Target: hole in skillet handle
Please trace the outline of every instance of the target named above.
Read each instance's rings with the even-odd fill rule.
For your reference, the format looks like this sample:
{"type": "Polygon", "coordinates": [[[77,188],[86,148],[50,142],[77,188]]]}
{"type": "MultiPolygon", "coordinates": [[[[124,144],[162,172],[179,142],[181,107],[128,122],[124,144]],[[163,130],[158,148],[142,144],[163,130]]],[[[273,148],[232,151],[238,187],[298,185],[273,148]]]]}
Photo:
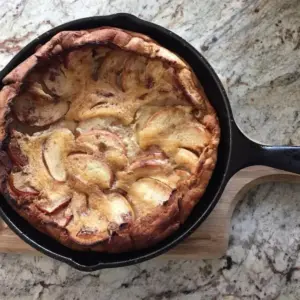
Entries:
{"type": "Polygon", "coordinates": [[[122,14],[100,17],[94,17],[76,20],[59,26],[45,33],[29,44],[14,57],[1,73],[0,79],[34,52],[37,46],[46,42],[57,33],[63,30],[76,30],[92,28],[103,26],[113,26],[146,34],[162,45],[185,59],[192,68],[204,88],[208,98],[217,111],[221,128],[221,139],[218,151],[218,160],[213,174],[205,193],[186,221],[175,233],[154,246],[143,250],[119,254],[112,254],[74,251],[62,245],[51,238],[41,233],[31,226],[10,207],[6,201],[0,201],[0,213],[11,229],[34,248],[54,258],[67,263],[77,269],[84,271],[92,271],[104,268],[117,267],[139,263],[159,255],[172,248],[198,228],[201,223],[205,220],[218,201],[226,184],[231,154],[232,136],[232,125],[233,119],[229,103],[223,87],[215,72],[201,54],[185,41],[170,31],[157,25],[139,19],[131,15],[122,14]]]}

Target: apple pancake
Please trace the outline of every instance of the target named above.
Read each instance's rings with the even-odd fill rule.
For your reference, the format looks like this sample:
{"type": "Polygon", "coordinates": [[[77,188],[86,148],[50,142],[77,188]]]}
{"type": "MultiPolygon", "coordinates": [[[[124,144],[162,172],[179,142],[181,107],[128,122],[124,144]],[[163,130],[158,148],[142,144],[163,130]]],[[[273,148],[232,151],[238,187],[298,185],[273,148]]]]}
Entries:
{"type": "Polygon", "coordinates": [[[115,28],[104,27],[90,30],[60,32],[7,75],[3,81],[4,86],[0,93],[1,182],[1,190],[12,207],[33,226],[54,238],[66,246],[74,249],[108,252],[124,252],[151,246],[173,233],[187,218],[204,193],[216,164],[220,130],[216,113],[190,66],[182,59],[147,36],[115,28]]]}

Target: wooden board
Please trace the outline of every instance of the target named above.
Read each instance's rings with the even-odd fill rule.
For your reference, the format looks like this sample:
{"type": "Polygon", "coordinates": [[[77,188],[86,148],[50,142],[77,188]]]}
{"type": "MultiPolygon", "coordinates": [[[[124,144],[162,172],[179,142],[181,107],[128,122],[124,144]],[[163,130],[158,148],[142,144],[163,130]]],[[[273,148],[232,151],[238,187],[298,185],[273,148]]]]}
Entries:
{"type": "MultiPolygon", "coordinates": [[[[272,181],[300,182],[300,176],[298,175],[263,166],[254,166],[242,170],[233,176],[227,185],[219,202],[211,214],[198,230],[187,239],[179,244],[178,246],[163,256],[167,258],[184,259],[198,259],[217,258],[223,256],[227,249],[230,231],[230,223],[233,211],[237,203],[249,189],[259,184],[272,181]]],[[[9,229],[3,221],[0,222],[0,252],[7,253],[26,253],[41,254],[28,245],[19,238],[9,229]]]]}

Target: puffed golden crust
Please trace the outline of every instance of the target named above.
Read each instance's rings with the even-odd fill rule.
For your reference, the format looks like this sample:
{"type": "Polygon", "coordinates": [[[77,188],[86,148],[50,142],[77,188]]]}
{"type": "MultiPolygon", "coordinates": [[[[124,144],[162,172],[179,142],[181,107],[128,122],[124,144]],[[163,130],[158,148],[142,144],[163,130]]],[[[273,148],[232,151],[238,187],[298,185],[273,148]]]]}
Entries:
{"type": "Polygon", "coordinates": [[[76,250],[88,250],[104,252],[122,252],[145,248],[155,244],[172,234],[187,218],[204,193],[211,177],[217,160],[217,152],[220,136],[220,130],[218,121],[215,111],[208,101],[202,88],[189,66],[180,58],[170,51],[162,47],[147,36],[116,28],[105,27],[89,30],[60,32],[46,43],[38,48],[35,53],[9,73],[3,80],[4,86],[0,93],[0,138],[2,149],[0,156],[0,172],[2,192],[6,197],[13,208],[34,227],[54,238],[64,245],[76,250]],[[24,81],[37,66],[67,52],[86,46],[96,46],[94,45],[113,47],[145,57],[151,60],[160,60],[167,66],[172,67],[179,87],[192,107],[198,111],[198,120],[210,134],[210,140],[202,150],[190,176],[179,182],[170,195],[169,200],[156,207],[149,213],[138,218],[124,226],[121,226],[106,238],[94,243],[85,243],[71,238],[68,229],[55,223],[51,215],[40,210],[32,200],[33,195],[17,195],[7,184],[11,170],[11,163],[6,154],[6,147],[4,141],[6,137],[10,138],[10,133],[7,128],[11,118],[10,110],[15,98],[19,93],[24,81]]]}

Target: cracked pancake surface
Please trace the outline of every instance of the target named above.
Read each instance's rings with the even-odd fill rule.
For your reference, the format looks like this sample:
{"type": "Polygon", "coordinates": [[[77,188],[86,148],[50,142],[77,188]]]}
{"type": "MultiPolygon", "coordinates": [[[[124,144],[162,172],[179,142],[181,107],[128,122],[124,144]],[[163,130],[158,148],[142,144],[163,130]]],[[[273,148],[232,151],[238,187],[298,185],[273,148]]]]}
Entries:
{"type": "Polygon", "coordinates": [[[122,252],[151,246],[173,233],[186,219],[205,191],[215,166],[220,133],[218,119],[201,86],[191,69],[183,60],[148,37],[143,35],[115,28],[107,27],[84,31],[61,31],[3,79],[4,86],[0,93],[0,138],[2,142],[7,137],[8,143],[3,143],[1,154],[1,188],[12,207],[32,225],[73,249],[112,252],[122,252]]]}

